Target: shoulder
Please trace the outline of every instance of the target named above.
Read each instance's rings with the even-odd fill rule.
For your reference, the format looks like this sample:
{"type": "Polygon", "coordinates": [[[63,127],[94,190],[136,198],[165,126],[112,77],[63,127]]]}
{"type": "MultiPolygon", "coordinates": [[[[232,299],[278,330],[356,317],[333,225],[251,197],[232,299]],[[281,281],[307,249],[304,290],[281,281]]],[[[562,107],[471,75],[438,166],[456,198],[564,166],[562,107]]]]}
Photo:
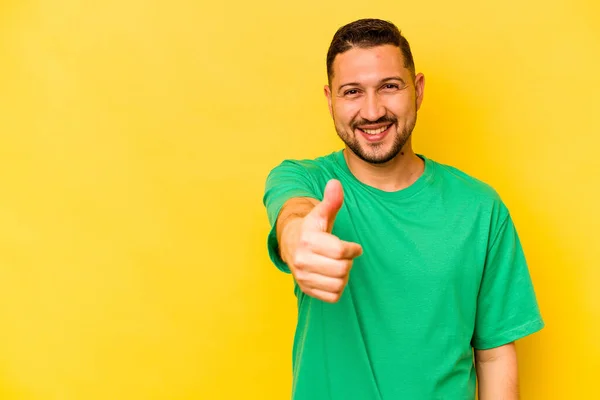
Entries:
{"type": "Polygon", "coordinates": [[[469,200],[481,204],[486,204],[497,212],[504,214],[508,212],[499,194],[494,187],[487,183],[460,169],[453,166],[433,161],[436,165],[437,172],[445,190],[455,193],[465,200],[469,200]]]}
{"type": "Polygon", "coordinates": [[[472,194],[493,199],[499,199],[499,196],[496,190],[489,184],[479,179],[468,173],[453,166],[433,161],[436,165],[437,172],[444,181],[445,184],[458,189],[461,189],[472,194]]]}
{"type": "Polygon", "coordinates": [[[286,159],[281,162],[270,171],[267,177],[265,185],[265,195],[264,202],[270,198],[284,195],[290,197],[313,197],[318,199],[322,198],[324,188],[328,180],[335,176],[335,161],[333,158],[335,153],[313,159],[286,159]]]}
{"type": "Polygon", "coordinates": [[[271,176],[276,174],[295,175],[301,175],[307,178],[318,179],[322,177],[331,175],[335,166],[335,152],[327,155],[322,156],[312,159],[286,159],[281,162],[272,169],[269,174],[271,176]]]}

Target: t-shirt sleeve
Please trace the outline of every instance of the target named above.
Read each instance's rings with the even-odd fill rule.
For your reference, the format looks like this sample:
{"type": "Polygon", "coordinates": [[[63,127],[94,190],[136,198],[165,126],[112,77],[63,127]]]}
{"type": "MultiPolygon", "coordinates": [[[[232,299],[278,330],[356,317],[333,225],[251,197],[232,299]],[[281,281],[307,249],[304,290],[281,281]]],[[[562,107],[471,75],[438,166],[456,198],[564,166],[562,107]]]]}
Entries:
{"type": "Polygon", "coordinates": [[[505,213],[503,218],[499,220],[499,224],[495,234],[489,245],[478,299],[475,326],[472,344],[474,348],[482,350],[497,347],[512,342],[542,329],[544,325],[539,309],[530,275],[520,241],[509,212],[504,208],[505,213]]]}
{"type": "Polygon", "coordinates": [[[286,263],[280,258],[276,230],[276,226],[277,218],[284,203],[292,198],[299,197],[309,197],[319,199],[314,189],[314,185],[311,179],[307,169],[301,162],[289,160],[286,160],[272,170],[267,177],[263,202],[266,208],[271,229],[268,235],[267,246],[270,258],[277,268],[286,273],[290,273],[290,270],[286,263]]]}

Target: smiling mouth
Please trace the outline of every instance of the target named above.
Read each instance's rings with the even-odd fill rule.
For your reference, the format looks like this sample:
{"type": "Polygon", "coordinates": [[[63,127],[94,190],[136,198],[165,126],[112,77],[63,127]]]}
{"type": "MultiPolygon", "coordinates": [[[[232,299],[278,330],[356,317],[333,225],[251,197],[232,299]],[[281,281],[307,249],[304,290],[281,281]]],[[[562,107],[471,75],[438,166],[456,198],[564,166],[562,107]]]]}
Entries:
{"type": "Polygon", "coordinates": [[[388,129],[392,124],[388,125],[375,129],[357,128],[368,135],[377,135],[382,133],[388,129]]]}
{"type": "Polygon", "coordinates": [[[373,144],[382,142],[391,130],[394,123],[390,124],[373,129],[368,129],[364,127],[362,128],[356,128],[357,130],[366,141],[373,144]]]}

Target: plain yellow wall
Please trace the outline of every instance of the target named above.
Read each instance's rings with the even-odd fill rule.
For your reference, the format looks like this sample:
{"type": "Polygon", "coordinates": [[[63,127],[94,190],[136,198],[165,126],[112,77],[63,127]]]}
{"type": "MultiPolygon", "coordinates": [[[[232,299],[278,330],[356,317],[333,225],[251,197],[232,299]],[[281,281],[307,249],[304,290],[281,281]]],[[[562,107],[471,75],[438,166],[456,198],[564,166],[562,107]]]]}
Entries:
{"type": "Polygon", "coordinates": [[[425,100],[414,135],[415,149],[440,162],[452,164],[496,187],[513,213],[527,256],[547,328],[518,344],[523,399],[590,399],[597,395],[600,372],[600,214],[598,210],[600,123],[600,6],[593,0],[367,2],[358,0],[233,2],[112,0],[103,2],[2,0],[0,12],[0,399],[289,399],[295,306],[291,279],[270,265],[266,251],[267,218],[261,202],[266,173],[284,158],[310,158],[341,148],[331,123],[321,89],[326,80],[324,58],[331,36],[340,25],[365,16],[394,20],[411,42],[418,70],[426,75],[425,100]]]}

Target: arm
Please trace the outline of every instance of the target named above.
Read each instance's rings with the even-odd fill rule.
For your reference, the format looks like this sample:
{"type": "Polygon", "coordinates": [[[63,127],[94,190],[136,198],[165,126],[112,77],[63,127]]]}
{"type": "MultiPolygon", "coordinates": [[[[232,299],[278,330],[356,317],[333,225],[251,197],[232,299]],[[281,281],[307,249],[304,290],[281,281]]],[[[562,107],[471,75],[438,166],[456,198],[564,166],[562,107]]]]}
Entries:
{"type": "Polygon", "coordinates": [[[514,342],[505,345],[487,350],[475,350],[475,362],[479,388],[478,392],[480,400],[518,400],[519,398],[516,348],[514,342]]]}
{"type": "MultiPolygon", "coordinates": [[[[293,228],[294,222],[298,223],[303,218],[310,213],[315,206],[320,202],[316,199],[305,197],[298,197],[288,200],[282,207],[276,222],[277,239],[280,244],[279,248],[280,256],[284,262],[289,262],[288,252],[284,250],[284,245],[282,242],[283,233],[286,228],[293,228]]],[[[289,231],[294,231],[293,229],[289,229],[286,233],[286,236],[289,231]]]]}
{"type": "Polygon", "coordinates": [[[334,221],[343,201],[343,190],[338,180],[326,185],[322,201],[305,197],[290,198],[281,208],[275,226],[280,257],[288,266],[302,292],[321,300],[328,302],[338,302],[348,281],[349,273],[354,258],[362,254],[362,248],[359,244],[343,241],[331,234],[334,221]]]}

